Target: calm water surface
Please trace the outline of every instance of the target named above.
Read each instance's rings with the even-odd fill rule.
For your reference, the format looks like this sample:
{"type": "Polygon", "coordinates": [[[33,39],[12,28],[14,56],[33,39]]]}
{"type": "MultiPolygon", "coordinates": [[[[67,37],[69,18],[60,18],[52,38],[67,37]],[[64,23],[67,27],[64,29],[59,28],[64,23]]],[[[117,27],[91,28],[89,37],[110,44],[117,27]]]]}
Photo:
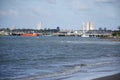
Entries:
{"type": "Polygon", "coordinates": [[[8,79],[14,80],[12,79],[18,80],[16,79],[27,80],[42,80],[40,79],[47,80],[53,80],[58,78],[59,77],[63,77],[78,73],[89,73],[114,72],[120,72],[120,46],[120,42],[115,42],[111,40],[108,40],[96,38],[90,38],[70,37],[29,37],[11,36],[8,36],[4,37],[0,37],[0,79],[8,79]]]}

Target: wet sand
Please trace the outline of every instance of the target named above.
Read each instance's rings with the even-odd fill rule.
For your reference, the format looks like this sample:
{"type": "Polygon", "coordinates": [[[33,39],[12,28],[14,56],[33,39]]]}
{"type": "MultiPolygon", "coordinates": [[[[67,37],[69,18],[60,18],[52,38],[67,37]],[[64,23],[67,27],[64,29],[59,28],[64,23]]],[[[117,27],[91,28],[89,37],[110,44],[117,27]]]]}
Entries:
{"type": "Polygon", "coordinates": [[[120,73],[118,74],[117,74],[109,76],[98,78],[92,80],[120,80],[120,73]]]}

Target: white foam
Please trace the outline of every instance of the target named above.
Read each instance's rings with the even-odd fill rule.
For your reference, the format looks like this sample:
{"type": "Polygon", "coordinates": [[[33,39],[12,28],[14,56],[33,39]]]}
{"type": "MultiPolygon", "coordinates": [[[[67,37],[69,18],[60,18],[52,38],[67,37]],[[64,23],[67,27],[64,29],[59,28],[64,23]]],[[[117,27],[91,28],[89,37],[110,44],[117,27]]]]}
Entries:
{"type": "Polygon", "coordinates": [[[100,67],[104,65],[108,65],[109,64],[114,63],[114,61],[112,62],[101,62],[90,64],[80,64],[74,65],[69,68],[68,67],[60,71],[54,72],[56,73],[51,73],[43,75],[33,76],[29,77],[22,79],[24,78],[20,79],[17,80],[30,80],[43,79],[47,78],[58,77],[62,76],[69,75],[80,72],[81,70],[82,72],[87,70],[89,68],[96,67],[94,66],[100,67]]]}

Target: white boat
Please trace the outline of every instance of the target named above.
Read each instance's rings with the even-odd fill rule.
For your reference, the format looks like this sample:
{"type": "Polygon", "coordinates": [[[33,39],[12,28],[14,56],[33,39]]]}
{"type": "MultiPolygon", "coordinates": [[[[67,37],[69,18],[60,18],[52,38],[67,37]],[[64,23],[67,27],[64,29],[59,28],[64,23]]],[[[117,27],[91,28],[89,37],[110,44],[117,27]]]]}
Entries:
{"type": "Polygon", "coordinates": [[[82,37],[89,37],[89,35],[84,34],[82,35],[80,36],[82,37]]]}

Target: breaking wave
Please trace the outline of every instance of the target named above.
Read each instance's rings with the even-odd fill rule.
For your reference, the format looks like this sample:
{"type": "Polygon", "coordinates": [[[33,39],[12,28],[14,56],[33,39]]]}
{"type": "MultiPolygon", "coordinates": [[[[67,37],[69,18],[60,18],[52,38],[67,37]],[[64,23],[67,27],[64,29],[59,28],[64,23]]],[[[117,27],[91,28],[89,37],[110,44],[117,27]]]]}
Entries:
{"type": "MultiPolygon", "coordinates": [[[[112,61],[112,62],[98,62],[98,63],[94,63],[94,64],[74,64],[74,65],[64,65],[66,67],[62,70],[61,71],[58,71],[53,73],[45,74],[44,75],[36,75],[36,76],[24,77],[24,78],[14,78],[15,80],[39,80],[40,79],[52,78],[52,77],[60,77],[60,76],[71,75],[71,74],[78,73],[78,72],[87,72],[87,71],[89,68],[94,68],[94,67],[101,67],[106,65],[111,65],[112,63],[119,63],[119,62],[112,61]]],[[[13,78],[11,80],[12,80],[13,78]]],[[[10,78],[9,79],[10,79],[10,78]]]]}

